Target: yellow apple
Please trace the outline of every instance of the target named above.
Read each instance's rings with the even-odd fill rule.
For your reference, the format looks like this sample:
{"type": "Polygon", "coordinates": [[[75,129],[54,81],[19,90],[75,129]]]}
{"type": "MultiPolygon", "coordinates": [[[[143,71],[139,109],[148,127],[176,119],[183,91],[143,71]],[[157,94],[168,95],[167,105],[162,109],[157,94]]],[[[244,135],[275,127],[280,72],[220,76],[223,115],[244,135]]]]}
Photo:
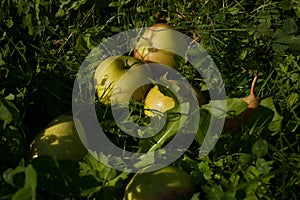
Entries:
{"type": "Polygon", "coordinates": [[[172,26],[162,23],[158,23],[148,28],[143,34],[137,43],[134,52],[134,57],[147,61],[149,61],[165,65],[172,67],[177,68],[178,66],[177,60],[181,58],[180,54],[184,55],[187,47],[187,43],[185,38],[179,32],[175,32],[172,26]]]}
{"type": "Polygon", "coordinates": [[[175,96],[169,92],[166,93],[171,95],[169,96],[162,93],[157,85],[150,89],[145,98],[144,109],[144,114],[150,117],[158,116],[163,113],[174,108],[178,103],[176,102],[186,102],[193,99],[191,98],[192,92],[193,92],[196,97],[198,101],[198,105],[190,105],[193,106],[200,106],[206,104],[207,102],[206,98],[204,97],[199,89],[193,86],[192,87],[188,87],[182,80],[168,80],[169,84],[176,85],[182,95],[183,96],[179,96],[175,97],[175,96]]]}
{"type": "Polygon", "coordinates": [[[194,189],[189,176],[186,172],[179,168],[169,166],[159,170],[150,172],[145,172],[149,167],[142,170],[139,173],[135,174],[128,184],[125,190],[124,200],[165,200],[186,199],[190,199],[193,193],[194,189]]]}
{"type": "Polygon", "coordinates": [[[45,155],[52,156],[60,160],[73,160],[77,161],[81,160],[87,151],[82,142],[75,127],[74,120],[72,116],[66,115],[60,115],[53,120],[47,125],[45,129],[36,135],[33,141],[30,146],[29,157],[32,159],[36,158],[39,156],[45,155]]]}
{"type": "MultiPolygon", "coordinates": [[[[112,101],[112,96],[113,90],[118,91],[114,93],[113,99],[114,98],[118,99],[119,103],[123,99],[123,95],[129,93],[131,88],[135,86],[142,81],[148,78],[150,72],[147,68],[143,68],[147,70],[141,70],[136,73],[131,73],[130,71],[130,75],[125,79],[123,79],[121,83],[119,83],[117,89],[115,86],[122,76],[129,72],[129,69],[138,67],[146,63],[136,58],[129,56],[112,56],[107,58],[98,65],[95,72],[94,78],[96,85],[96,91],[98,99],[105,105],[109,105],[112,101]]],[[[135,90],[131,97],[137,101],[141,101],[150,87],[147,83],[146,85],[142,85],[135,90]]]]}

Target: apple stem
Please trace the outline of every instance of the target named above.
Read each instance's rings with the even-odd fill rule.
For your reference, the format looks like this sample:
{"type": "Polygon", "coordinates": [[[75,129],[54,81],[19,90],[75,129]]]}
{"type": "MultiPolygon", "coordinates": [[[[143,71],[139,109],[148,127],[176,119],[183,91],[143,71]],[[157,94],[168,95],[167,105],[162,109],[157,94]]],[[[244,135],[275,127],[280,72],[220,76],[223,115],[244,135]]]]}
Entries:
{"type": "Polygon", "coordinates": [[[139,62],[135,62],[130,65],[128,62],[128,60],[126,59],[124,68],[127,69],[129,69],[133,66],[137,64],[139,64],[139,62]]]}

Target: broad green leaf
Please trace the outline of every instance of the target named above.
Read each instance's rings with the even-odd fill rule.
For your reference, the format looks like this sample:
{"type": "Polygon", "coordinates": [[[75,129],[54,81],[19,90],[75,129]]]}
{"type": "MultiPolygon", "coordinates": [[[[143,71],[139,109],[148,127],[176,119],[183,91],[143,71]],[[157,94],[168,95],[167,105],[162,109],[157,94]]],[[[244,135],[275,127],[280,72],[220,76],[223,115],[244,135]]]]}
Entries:
{"type": "MultiPolygon", "coordinates": [[[[200,120],[198,128],[198,131],[196,136],[195,139],[198,143],[198,144],[202,145],[205,137],[207,135],[209,126],[211,123],[218,124],[218,121],[220,121],[226,117],[233,117],[238,115],[244,111],[247,107],[247,104],[238,98],[229,98],[224,102],[225,101],[220,100],[212,102],[201,107],[200,112],[200,120]],[[227,103],[226,104],[226,116],[224,110],[224,108],[223,110],[224,103],[227,103]],[[211,106],[214,105],[214,107],[211,106]]],[[[214,142],[217,138],[217,136],[213,137],[213,136],[210,137],[211,141],[212,142],[206,141],[207,149],[209,149],[209,145],[214,143],[214,142]]],[[[200,148],[205,149],[205,146],[200,148]]]]}
{"type": "Polygon", "coordinates": [[[247,104],[240,99],[238,98],[227,98],[224,103],[224,100],[213,100],[211,101],[207,104],[202,106],[201,109],[204,109],[208,111],[213,115],[217,117],[225,117],[225,112],[223,108],[223,107],[225,103],[226,113],[226,117],[230,117],[238,115],[244,111],[247,107],[247,104]]]}
{"type": "Polygon", "coordinates": [[[293,40],[292,42],[293,36],[283,32],[280,30],[278,30],[273,36],[274,39],[273,42],[272,46],[274,50],[275,51],[279,52],[287,50],[293,42],[293,40]]]}
{"type": "Polygon", "coordinates": [[[293,52],[297,53],[299,56],[300,52],[300,35],[298,35],[292,38],[292,44],[290,46],[290,50],[293,52]]]}
{"type": "Polygon", "coordinates": [[[24,187],[20,189],[16,192],[12,198],[12,200],[35,200],[36,198],[37,177],[37,173],[36,172],[31,164],[30,164],[26,167],[25,172],[25,183],[24,187]]]}
{"type": "Polygon", "coordinates": [[[274,41],[272,45],[273,50],[277,52],[281,52],[287,50],[290,46],[291,42],[286,41],[288,40],[283,39],[279,39],[275,41],[274,41]],[[286,43],[287,42],[289,43],[286,43]]]}
{"type": "MultiPolygon", "coordinates": [[[[120,173],[113,169],[107,166],[102,163],[97,159],[93,156],[96,156],[96,153],[89,152],[79,164],[80,166],[80,176],[84,178],[84,177],[88,177],[90,176],[94,178],[98,181],[98,185],[94,185],[86,188],[81,191],[81,196],[88,197],[88,198],[92,196],[93,194],[98,193],[106,193],[103,191],[106,191],[117,187],[117,184],[121,181],[127,178],[129,173],[122,172],[120,173]]],[[[102,157],[102,159],[107,159],[100,155],[99,157],[102,157]]]]}
{"type": "Polygon", "coordinates": [[[288,34],[293,34],[297,32],[298,30],[298,26],[294,20],[293,18],[289,18],[285,20],[284,20],[282,29],[284,30],[282,31],[288,34]]]}
{"type": "Polygon", "coordinates": [[[266,155],[268,151],[268,145],[267,141],[263,140],[264,139],[260,139],[256,141],[252,147],[252,153],[258,157],[258,158],[262,157],[266,155]]]}
{"type": "Polygon", "coordinates": [[[279,131],[281,130],[281,126],[283,118],[277,111],[272,97],[268,97],[268,98],[263,99],[260,104],[260,105],[265,107],[269,109],[274,113],[273,117],[268,125],[269,130],[274,131],[279,131]]]}
{"type": "Polygon", "coordinates": [[[83,161],[79,163],[80,167],[80,176],[88,176],[90,175],[100,182],[108,181],[116,177],[117,175],[117,174],[116,170],[111,168],[107,166],[102,163],[97,159],[90,153],[89,153],[84,157],[83,161]]]}
{"type": "Polygon", "coordinates": [[[153,152],[148,152],[144,157],[143,155],[143,159],[144,160],[140,161],[134,165],[137,168],[142,168],[155,163],[155,153],[153,152]]]}
{"type": "Polygon", "coordinates": [[[266,131],[270,132],[271,131],[278,131],[281,129],[281,125],[283,117],[281,115],[280,116],[276,110],[273,99],[272,97],[268,97],[263,99],[262,99],[258,108],[251,115],[246,123],[248,127],[256,128],[254,127],[263,128],[265,132],[266,131]]]}

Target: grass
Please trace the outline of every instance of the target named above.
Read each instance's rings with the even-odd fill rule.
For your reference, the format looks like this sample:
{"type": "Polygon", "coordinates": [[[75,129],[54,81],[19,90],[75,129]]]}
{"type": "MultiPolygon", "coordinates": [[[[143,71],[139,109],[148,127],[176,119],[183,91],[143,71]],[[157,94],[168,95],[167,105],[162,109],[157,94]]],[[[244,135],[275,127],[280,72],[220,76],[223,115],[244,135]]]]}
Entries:
{"type": "MultiPolygon", "coordinates": [[[[17,128],[20,134],[7,141],[7,128],[3,128],[0,133],[0,167],[1,171],[0,184],[0,199],[10,199],[18,190],[23,189],[24,177],[16,175],[18,170],[24,173],[31,169],[25,155],[29,145],[36,134],[41,131],[50,120],[60,114],[71,111],[71,97],[74,80],[81,64],[90,51],[106,38],[133,28],[147,27],[159,22],[165,22],[175,27],[175,29],[191,37],[205,48],[212,57],[222,75],[228,99],[248,96],[254,72],[259,71],[259,77],[256,90],[261,99],[267,99],[266,107],[275,113],[273,121],[252,123],[243,127],[242,131],[235,133],[223,133],[213,151],[205,158],[197,158],[194,152],[198,152],[199,144],[195,143],[175,164],[190,173],[197,188],[193,199],[284,199],[297,199],[300,185],[299,172],[300,167],[299,102],[300,77],[299,79],[300,64],[299,43],[300,5],[299,1],[277,1],[271,0],[247,1],[223,0],[211,1],[163,0],[136,0],[95,1],[91,0],[61,1],[5,0],[1,2],[0,49],[0,94],[5,100],[13,103],[18,110],[20,121],[15,118],[7,125],[17,128]],[[15,181],[9,180],[6,175],[14,170],[15,181]],[[14,147],[24,152],[20,155],[13,154],[14,147]],[[12,141],[17,140],[27,147],[23,149],[12,141]],[[3,154],[15,156],[12,162],[3,154]],[[18,164],[23,157],[25,163],[18,164]]],[[[97,177],[88,181],[83,181],[81,185],[85,184],[85,193],[76,192],[77,180],[81,180],[75,172],[69,176],[73,187],[65,192],[57,191],[45,182],[38,183],[33,194],[42,199],[48,197],[65,199],[71,194],[71,199],[83,195],[96,198],[114,198],[109,195],[111,191],[118,191],[115,197],[119,199],[131,175],[119,174],[124,180],[105,187],[105,182],[97,177]],[[95,186],[100,182],[104,185],[99,188],[95,186]]],[[[120,131],[109,118],[102,124],[106,124],[108,132],[113,132],[112,140],[130,149],[138,149],[140,143],[120,136],[120,131]]],[[[189,70],[183,69],[185,76],[196,86],[201,86],[201,80],[196,78],[189,70]]],[[[77,168],[72,164],[59,163],[62,168],[67,166],[77,168]]],[[[0,125],[4,127],[3,114],[0,114],[0,125]]],[[[103,170],[103,166],[94,166],[95,174],[99,169],[103,170]]],[[[94,165],[93,161],[86,161],[90,167],[94,165]]],[[[52,177],[61,177],[53,172],[52,177]]],[[[44,174],[37,168],[37,174],[44,174]]],[[[1,113],[5,111],[0,105],[1,113]]],[[[11,110],[7,103],[3,104],[11,110]]]]}

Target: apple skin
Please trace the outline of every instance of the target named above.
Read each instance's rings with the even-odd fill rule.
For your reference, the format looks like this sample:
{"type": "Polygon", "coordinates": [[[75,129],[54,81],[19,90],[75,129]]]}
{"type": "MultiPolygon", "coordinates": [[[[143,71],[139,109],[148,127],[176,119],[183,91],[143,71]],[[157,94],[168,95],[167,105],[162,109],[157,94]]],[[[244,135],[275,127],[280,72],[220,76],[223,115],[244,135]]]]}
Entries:
{"type": "Polygon", "coordinates": [[[159,89],[157,85],[155,85],[149,92],[146,97],[145,99],[144,110],[145,115],[152,117],[157,116],[161,115],[160,114],[165,112],[175,107],[175,102],[173,98],[165,95],[159,91],[159,89]]]}
{"type": "Polygon", "coordinates": [[[33,141],[30,146],[29,153],[29,158],[33,159],[38,157],[44,155],[52,156],[59,160],[69,160],[80,161],[87,152],[87,151],[82,142],[77,132],[74,121],[73,117],[69,115],[60,115],[54,119],[47,125],[45,129],[36,135],[33,141]]]}
{"type": "MultiPolygon", "coordinates": [[[[104,104],[108,106],[111,102],[111,99],[113,90],[119,91],[113,96],[119,100],[117,101],[122,101],[122,94],[128,93],[129,88],[136,85],[139,81],[145,79],[149,76],[150,70],[146,70],[140,71],[136,74],[132,73],[132,77],[127,79],[123,79],[123,82],[118,84],[120,86],[117,88],[115,88],[115,85],[125,73],[129,72],[129,69],[135,67],[145,64],[142,60],[129,56],[112,56],[107,58],[98,65],[95,72],[94,78],[96,85],[96,91],[98,99],[104,104]]],[[[136,101],[141,101],[144,97],[150,87],[150,83],[145,85],[141,86],[136,90],[134,92],[132,96],[136,101]]]]}
{"type": "Polygon", "coordinates": [[[143,172],[148,168],[142,169],[139,173],[135,174],[128,184],[125,190],[125,194],[123,200],[165,200],[186,199],[190,199],[193,194],[194,190],[191,180],[189,176],[186,172],[179,168],[171,166],[169,166],[159,170],[145,173],[143,172]]]}
{"type": "Polygon", "coordinates": [[[137,43],[134,52],[134,57],[142,60],[149,61],[169,66],[174,68],[178,68],[177,59],[182,58],[179,56],[173,52],[178,52],[183,55],[186,51],[187,45],[186,39],[182,36],[178,34],[174,34],[173,27],[167,24],[161,23],[157,23],[147,29],[143,34],[137,43]]]}
{"type": "Polygon", "coordinates": [[[168,84],[176,85],[184,96],[180,97],[176,97],[174,96],[172,95],[168,96],[163,94],[159,89],[157,85],[150,89],[145,98],[144,111],[145,115],[151,117],[158,116],[159,118],[159,114],[163,113],[174,108],[176,106],[177,102],[176,98],[181,102],[185,102],[189,100],[192,91],[196,97],[198,101],[198,105],[190,105],[193,106],[200,106],[208,103],[207,99],[205,98],[199,89],[194,86],[190,87],[184,84],[185,83],[181,80],[168,80],[168,84]]]}

